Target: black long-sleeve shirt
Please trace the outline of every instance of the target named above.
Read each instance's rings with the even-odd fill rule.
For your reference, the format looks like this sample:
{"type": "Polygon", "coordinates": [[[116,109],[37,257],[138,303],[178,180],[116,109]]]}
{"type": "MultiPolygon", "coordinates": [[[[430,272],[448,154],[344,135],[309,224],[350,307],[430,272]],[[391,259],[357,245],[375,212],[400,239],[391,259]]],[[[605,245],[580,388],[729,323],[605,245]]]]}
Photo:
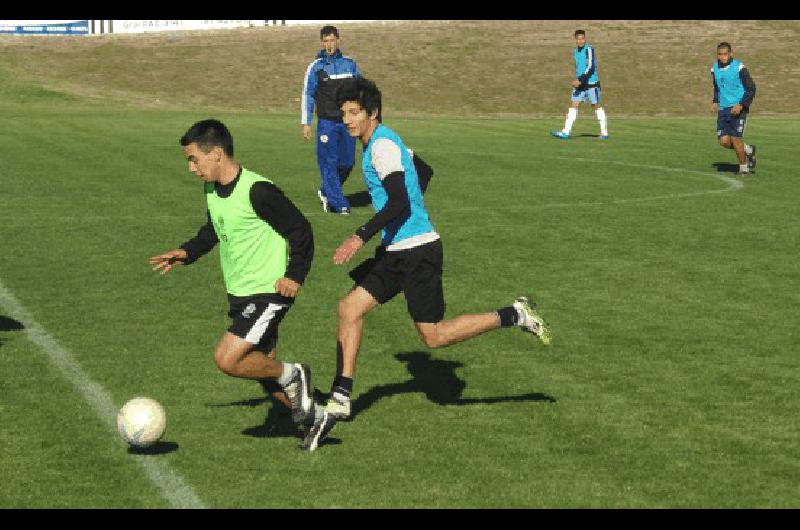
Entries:
{"type": "MultiPolygon", "coordinates": [[[[306,218],[275,184],[269,182],[261,181],[252,185],[249,196],[254,212],[287,241],[289,246],[289,261],[285,276],[301,284],[303,283],[310,269],[314,252],[313,232],[310,224],[306,218]]],[[[219,240],[213,226],[209,212],[207,212],[207,222],[199,230],[195,236],[179,246],[187,252],[188,258],[184,264],[189,265],[213,249],[219,240]]],[[[216,190],[220,197],[229,197],[240,179],[238,175],[231,183],[224,185],[216,184],[216,190]]]]}

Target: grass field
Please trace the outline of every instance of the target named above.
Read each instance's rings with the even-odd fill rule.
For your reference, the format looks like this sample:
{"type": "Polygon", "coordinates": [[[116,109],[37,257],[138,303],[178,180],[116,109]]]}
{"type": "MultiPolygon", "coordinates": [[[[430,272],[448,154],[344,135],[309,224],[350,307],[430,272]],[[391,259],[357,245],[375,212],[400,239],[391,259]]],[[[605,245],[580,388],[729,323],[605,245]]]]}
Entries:
{"type": "MultiPolygon", "coordinates": [[[[796,20],[738,23],[735,43],[744,43],[759,90],[746,137],[759,148],[757,175],[737,178],[734,157],[716,143],[714,117],[708,114],[708,57],[684,52],[719,40],[706,23],[597,21],[598,39],[619,52],[606,55],[611,141],[599,142],[593,114],[583,107],[570,142],[554,140],[547,132],[562,127],[566,100],[558,73],[574,20],[513,26],[500,45],[492,35],[497,23],[452,25],[503,74],[512,71],[510,50],[533,38],[540,62],[524,75],[533,94],[502,92],[521,80],[511,76],[469,86],[432,66],[424,57],[468,61],[457,32],[409,31],[406,51],[386,45],[381,58],[403,68],[413,62],[430,84],[402,84],[371,55],[381,28],[354,26],[348,42],[386,87],[385,121],[436,169],[425,200],[444,243],[447,316],[498,309],[522,294],[533,294],[556,336],[549,349],[517,330],[500,330],[440,351],[425,349],[407,315],[402,297],[368,315],[355,383],[355,419],[337,425],[328,442],[313,454],[304,453],[287,414],[266,402],[257,383],[225,377],[214,367],[212,349],[228,325],[227,303],[216,253],[160,278],[146,260],[189,239],[206,219],[202,185],[188,170],[177,140],[194,121],[214,116],[231,127],[240,163],[274,180],[311,220],[317,255],[301,295],[281,326],[280,357],[312,365],[315,385],[327,393],[335,368],[336,302],[351,286],[346,269],[332,264],[334,248],[372,214],[369,206],[357,207],[350,217],[330,217],[319,210],[314,144],[302,139],[295,109],[300,77],[274,79],[273,101],[260,100],[254,73],[303,68],[315,46],[298,30],[220,34],[209,49],[215,57],[238,57],[258,45],[274,52],[254,56],[241,84],[203,85],[198,72],[200,35],[31,40],[4,39],[0,44],[0,234],[0,508],[308,507],[798,508],[800,476],[800,373],[796,316],[800,300],[797,155],[794,139],[800,132],[790,93],[775,84],[793,68],[783,43],[799,32],[796,20]],[[160,446],[145,454],[130,453],[113,428],[115,409],[138,394],[156,398],[167,408],[168,428],[160,446]],[[661,48],[667,58],[684,57],[672,91],[636,73],[661,48]],[[166,74],[134,76],[146,58],[166,74]],[[657,40],[661,47],[635,47],[638,34],[657,40]],[[182,60],[194,65],[182,73],[174,69],[182,60]]],[[[366,190],[357,168],[344,191],[361,200],[366,190]]]]}
{"type": "MultiPolygon", "coordinates": [[[[270,409],[255,383],[227,378],[215,370],[210,352],[227,325],[226,302],[216,255],[161,278],[148,269],[146,258],[191,237],[205,218],[201,185],[186,170],[176,138],[203,113],[57,107],[2,115],[2,285],[118,405],[138,394],[156,397],[168,410],[168,430],[158,455],[132,455],[24,330],[13,330],[20,317],[3,310],[1,437],[3,472],[0,507],[156,507],[170,505],[136,462],[142,459],[167,463],[210,507],[798,507],[798,370],[796,357],[798,288],[795,155],[790,139],[800,131],[796,120],[753,119],[748,134],[762,148],[757,175],[742,181],[727,171],[732,154],[716,146],[712,119],[612,120],[613,141],[598,142],[593,119],[578,121],[575,140],[560,143],[546,134],[559,123],[542,120],[398,119],[391,123],[437,170],[426,200],[445,243],[445,287],[449,315],[500,308],[520,293],[533,293],[556,332],[555,344],[547,349],[516,330],[498,331],[441,351],[423,348],[398,299],[369,316],[356,382],[356,419],[336,426],[330,442],[311,455],[301,452],[285,416],[270,409]],[[348,495],[333,495],[334,483],[348,495]]],[[[313,366],[317,386],[326,391],[334,372],[335,302],[350,286],[344,270],[331,264],[332,249],[370,214],[361,207],[349,218],[324,216],[317,205],[313,146],[300,138],[293,118],[220,113],[232,129],[240,162],[273,178],[309,217],[315,230],[316,260],[301,297],[281,327],[281,355],[313,366]]],[[[345,191],[359,195],[364,185],[355,177],[345,191]]]]}

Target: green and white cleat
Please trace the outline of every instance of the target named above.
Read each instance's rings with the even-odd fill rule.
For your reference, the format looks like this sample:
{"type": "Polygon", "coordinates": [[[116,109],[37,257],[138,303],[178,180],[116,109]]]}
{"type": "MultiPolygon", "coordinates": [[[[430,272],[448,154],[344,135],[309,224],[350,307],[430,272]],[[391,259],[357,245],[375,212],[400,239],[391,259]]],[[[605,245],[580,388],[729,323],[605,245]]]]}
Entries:
{"type": "Polygon", "coordinates": [[[550,345],[552,341],[552,333],[550,329],[536,310],[536,304],[529,302],[528,298],[524,296],[520,296],[515,301],[513,306],[518,312],[522,319],[520,325],[523,331],[532,333],[538,337],[544,345],[550,345]]]}
{"type": "Polygon", "coordinates": [[[331,396],[324,407],[325,412],[326,412],[334,417],[338,420],[345,420],[349,419],[351,412],[351,401],[349,400],[343,403],[337,400],[332,396],[331,396]]]}

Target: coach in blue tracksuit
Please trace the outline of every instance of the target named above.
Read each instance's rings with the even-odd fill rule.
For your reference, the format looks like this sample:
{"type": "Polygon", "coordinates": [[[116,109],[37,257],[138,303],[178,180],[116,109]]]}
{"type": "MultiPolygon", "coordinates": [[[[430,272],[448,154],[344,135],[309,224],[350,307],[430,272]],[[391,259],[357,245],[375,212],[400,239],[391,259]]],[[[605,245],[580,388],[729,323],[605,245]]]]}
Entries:
{"type": "Polygon", "coordinates": [[[734,150],[737,156],[739,166],[738,175],[747,175],[754,172],[756,161],[755,153],[756,147],[745,143],[743,139],[747,116],[751,104],[755,96],[756,86],[745,65],[733,57],[731,44],[722,41],[717,47],[717,60],[711,68],[714,96],[711,110],[718,112],[717,127],[717,133],[720,145],[726,148],[734,150]]]}
{"type": "Polygon", "coordinates": [[[342,190],[342,186],[353,168],[355,153],[355,139],[350,136],[342,122],[340,109],[336,103],[336,91],[342,80],[353,78],[360,74],[355,61],[343,55],[338,48],[339,36],[337,28],[333,26],[324,26],[320,33],[323,48],[307,69],[301,101],[301,120],[304,138],[310,139],[312,115],[315,107],[318,118],[317,133],[317,157],[322,183],[318,195],[324,211],[340,214],[350,214],[350,205],[342,190]]]}

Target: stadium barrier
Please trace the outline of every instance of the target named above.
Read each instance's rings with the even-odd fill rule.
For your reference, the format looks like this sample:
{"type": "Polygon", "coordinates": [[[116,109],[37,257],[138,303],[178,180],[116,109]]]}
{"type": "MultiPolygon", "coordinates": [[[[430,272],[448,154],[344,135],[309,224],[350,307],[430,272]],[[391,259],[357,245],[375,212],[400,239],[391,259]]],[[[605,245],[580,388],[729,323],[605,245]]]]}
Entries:
{"type": "Polygon", "coordinates": [[[89,20],[0,20],[0,34],[23,35],[87,35],[91,32],[89,20]]]}

